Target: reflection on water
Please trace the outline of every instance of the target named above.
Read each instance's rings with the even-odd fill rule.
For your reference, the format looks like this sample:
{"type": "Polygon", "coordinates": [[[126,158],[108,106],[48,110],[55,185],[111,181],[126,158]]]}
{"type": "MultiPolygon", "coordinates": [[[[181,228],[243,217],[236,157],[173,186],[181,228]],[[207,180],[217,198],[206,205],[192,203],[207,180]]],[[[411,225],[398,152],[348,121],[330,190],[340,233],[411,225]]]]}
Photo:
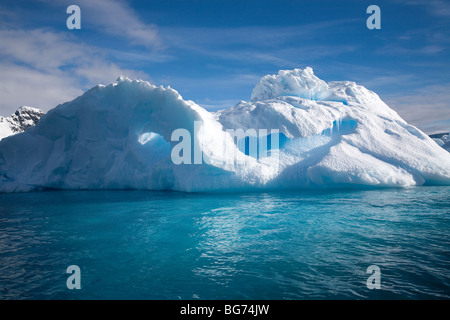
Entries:
{"type": "Polygon", "coordinates": [[[407,189],[255,193],[237,194],[190,194],[171,192],[113,191],[61,191],[21,194],[0,194],[0,298],[7,299],[279,299],[387,299],[395,298],[420,299],[450,298],[449,253],[450,187],[422,187],[407,189]],[[81,266],[82,290],[72,291],[66,288],[66,268],[73,264],[81,266]],[[382,271],[382,290],[369,290],[366,286],[367,266],[377,264],[382,271]]]}

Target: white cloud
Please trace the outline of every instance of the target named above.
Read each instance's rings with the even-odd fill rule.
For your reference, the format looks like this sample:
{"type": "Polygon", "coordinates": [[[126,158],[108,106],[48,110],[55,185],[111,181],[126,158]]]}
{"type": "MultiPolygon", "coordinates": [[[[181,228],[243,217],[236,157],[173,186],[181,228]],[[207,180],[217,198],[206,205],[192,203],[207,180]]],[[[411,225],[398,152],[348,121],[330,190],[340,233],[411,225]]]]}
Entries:
{"type": "Polygon", "coordinates": [[[164,37],[165,41],[170,47],[205,56],[243,62],[262,63],[268,63],[280,67],[287,67],[298,66],[299,61],[303,62],[355,51],[358,46],[352,45],[323,45],[311,44],[319,34],[337,32],[348,24],[354,23],[353,19],[328,21],[296,26],[258,26],[229,28],[225,27],[215,28],[211,27],[197,28],[193,27],[181,28],[174,28],[164,27],[160,30],[164,37]]]}
{"type": "Polygon", "coordinates": [[[418,77],[412,74],[401,74],[387,73],[379,74],[372,70],[372,77],[370,78],[368,77],[364,78],[369,80],[359,79],[358,83],[365,86],[367,88],[379,92],[379,88],[384,88],[388,87],[392,90],[397,91],[400,89],[408,88],[414,81],[418,81],[418,77]]]}
{"type": "Polygon", "coordinates": [[[2,76],[0,80],[0,97],[1,95],[0,105],[1,115],[5,116],[11,114],[20,106],[27,105],[47,110],[59,104],[79,96],[82,92],[73,79],[65,76],[61,73],[47,73],[37,70],[33,70],[26,67],[1,62],[0,67],[2,71],[2,76]]]}
{"type": "Polygon", "coordinates": [[[450,97],[450,83],[440,85],[430,85],[415,91],[409,94],[395,95],[386,96],[384,100],[387,104],[394,109],[409,123],[413,124],[427,133],[432,133],[448,131],[450,130],[450,109],[449,105],[450,97]]]}
{"type": "Polygon", "coordinates": [[[99,83],[112,83],[120,74],[133,78],[140,78],[148,80],[148,76],[142,72],[128,69],[124,69],[108,60],[107,53],[102,49],[86,45],[78,42],[68,33],[57,33],[42,29],[32,30],[0,30],[0,53],[2,76],[0,80],[0,115],[8,115],[22,105],[29,105],[47,110],[63,102],[73,99],[87,89],[99,83]]]}
{"type": "Polygon", "coordinates": [[[397,44],[393,45],[389,45],[384,47],[377,50],[376,51],[377,54],[391,55],[400,56],[415,55],[413,56],[420,55],[433,55],[438,54],[444,51],[446,47],[439,45],[435,44],[427,45],[417,48],[412,49],[403,47],[403,46],[397,44]]]}
{"type": "Polygon", "coordinates": [[[149,24],[142,22],[136,13],[122,1],[110,0],[98,0],[94,1],[90,0],[78,0],[79,6],[95,19],[92,19],[93,23],[100,27],[104,32],[112,35],[124,37],[130,40],[131,44],[142,45],[148,48],[159,48],[162,44],[158,34],[158,28],[153,24],[149,24]]]}
{"type": "Polygon", "coordinates": [[[396,1],[407,5],[417,5],[422,6],[431,14],[438,17],[442,17],[446,18],[450,17],[450,4],[448,0],[398,0],[396,1]]]}
{"type": "Polygon", "coordinates": [[[56,1],[52,0],[40,0],[48,5],[59,7],[66,7],[72,4],[78,5],[81,10],[81,28],[94,29],[103,34],[108,34],[115,37],[120,37],[128,41],[132,45],[141,45],[149,49],[159,49],[163,47],[161,39],[158,33],[158,29],[155,24],[147,23],[142,21],[139,16],[125,1],[111,0],[79,0],[75,1],[69,0],[56,1]]]}
{"type": "Polygon", "coordinates": [[[34,30],[0,30],[0,58],[8,60],[13,60],[38,69],[48,71],[70,63],[84,54],[86,48],[81,45],[77,45],[75,40],[70,38],[70,34],[59,34],[43,29],[36,29],[34,30]]]}
{"type": "MultiPolygon", "coordinates": [[[[82,42],[77,33],[65,32],[57,32],[48,28],[24,29],[17,26],[22,25],[18,12],[1,8],[0,16],[5,18],[0,23],[0,68],[1,72],[0,85],[0,115],[9,115],[22,105],[29,105],[47,110],[63,102],[73,99],[89,88],[99,83],[107,84],[113,82],[120,75],[149,80],[149,76],[143,72],[121,67],[117,61],[130,61],[143,60],[152,62],[163,62],[173,58],[157,50],[163,47],[156,25],[143,22],[134,10],[125,3],[115,0],[79,0],[75,3],[81,8],[82,29],[87,28],[98,33],[112,36],[116,39],[122,39],[126,46],[132,45],[143,46],[150,53],[146,56],[134,57],[133,53],[96,47],[82,42]]],[[[42,0],[46,5],[57,8],[66,7],[74,3],[68,0],[58,1],[42,0]]],[[[67,13],[63,9],[62,18],[67,13]]]]}
{"type": "Polygon", "coordinates": [[[102,84],[108,84],[118,78],[118,76],[123,75],[128,77],[132,79],[144,79],[148,80],[149,76],[145,73],[141,71],[126,69],[120,67],[113,63],[106,62],[97,60],[92,62],[88,64],[81,65],[73,72],[79,77],[89,79],[89,83],[93,85],[101,83],[102,84]]]}

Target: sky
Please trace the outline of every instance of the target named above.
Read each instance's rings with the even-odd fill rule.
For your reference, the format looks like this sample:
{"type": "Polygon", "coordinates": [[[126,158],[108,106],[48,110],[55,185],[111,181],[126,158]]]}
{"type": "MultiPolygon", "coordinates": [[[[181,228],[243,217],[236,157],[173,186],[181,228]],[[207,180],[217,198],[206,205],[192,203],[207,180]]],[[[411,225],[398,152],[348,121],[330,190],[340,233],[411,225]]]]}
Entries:
{"type": "Polygon", "coordinates": [[[0,0],[0,115],[7,116],[24,104],[47,111],[61,103],[72,100],[95,85],[113,83],[121,75],[134,79],[143,79],[157,85],[170,86],[179,92],[185,100],[191,100],[211,111],[231,107],[243,100],[249,101],[254,85],[266,74],[276,74],[279,70],[312,67],[316,75],[327,82],[345,80],[354,81],[374,91],[407,121],[428,133],[450,131],[450,0],[340,0],[122,0],[59,0],[0,0]],[[370,15],[366,11],[369,5],[378,5],[381,12],[381,29],[369,30],[365,24],[370,15]],[[66,22],[70,15],[66,11],[69,5],[79,5],[81,13],[81,29],[68,30],[66,22]]]}

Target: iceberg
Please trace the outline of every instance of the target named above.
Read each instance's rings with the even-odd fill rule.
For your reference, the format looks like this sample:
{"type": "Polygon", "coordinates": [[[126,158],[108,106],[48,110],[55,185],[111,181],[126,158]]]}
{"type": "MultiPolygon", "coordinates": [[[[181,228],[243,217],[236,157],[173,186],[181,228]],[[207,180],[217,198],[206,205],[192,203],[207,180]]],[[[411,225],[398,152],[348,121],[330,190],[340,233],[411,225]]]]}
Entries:
{"type": "Polygon", "coordinates": [[[191,101],[185,101],[177,91],[169,87],[157,86],[145,81],[120,77],[116,83],[96,86],[71,102],[64,103],[47,112],[35,126],[0,141],[0,192],[22,192],[46,189],[117,189],[170,190],[190,192],[211,192],[314,188],[365,187],[405,187],[419,185],[450,185],[450,154],[417,128],[408,124],[373,92],[353,82],[345,81],[326,82],[315,76],[311,67],[306,69],[282,70],[277,74],[263,77],[254,89],[249,102],[242,101],[234,107],[212,113],[191,101]],[[267,137],[257,137],[256,141],[270,141],[269,134],[273,128],[277,130],[278,145],[269,145],[268,157],[260,157],[249,151],[243,142],[230,134],[230,129],[268,133],[267,137]],[[180,129],[190,134],[193,146],[199,150],[203,161],[177,164],[172,159],[173,151],[181,141],[173,137],[180,129]]]}

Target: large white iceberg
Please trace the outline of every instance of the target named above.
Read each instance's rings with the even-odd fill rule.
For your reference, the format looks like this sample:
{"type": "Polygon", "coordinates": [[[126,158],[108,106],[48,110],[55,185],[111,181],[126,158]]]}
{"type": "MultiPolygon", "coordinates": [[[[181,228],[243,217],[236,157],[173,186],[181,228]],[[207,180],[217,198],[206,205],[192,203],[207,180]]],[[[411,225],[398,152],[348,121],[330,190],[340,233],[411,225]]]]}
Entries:
{"type": "Polygon", "coordinates": [[[76,99],[58,106],[43,116],[37,125],[20,134],[3,139],[0,143],[0,192],[14,192],[41,189],[129,189],[194,191],[221,191],[360,186],[399,187],[419,185],[450,185],[450,154],[436,144],[433,140],[416,128],[408,124],[374,93],[352,82],[325,82],[316,77],[311,68],[281,71],[276,75],[264,76],[253,91],[250,103],[243,101],[233,108],[211,113],[191,101],[185,101],[174,89],[155,86],[145,81],[132,80],[122,77],[114,84],[97,86],[76,99]],[[256,157],[230,135],[227,129],[279,130],[279,148],[272,147],[267,158],[256,157]],[[175,164],[170,154],[180,141],[173,141],[173,132],[181,128],[192,135],[192,143],[204,154],[202,164],[175,164]]]}

